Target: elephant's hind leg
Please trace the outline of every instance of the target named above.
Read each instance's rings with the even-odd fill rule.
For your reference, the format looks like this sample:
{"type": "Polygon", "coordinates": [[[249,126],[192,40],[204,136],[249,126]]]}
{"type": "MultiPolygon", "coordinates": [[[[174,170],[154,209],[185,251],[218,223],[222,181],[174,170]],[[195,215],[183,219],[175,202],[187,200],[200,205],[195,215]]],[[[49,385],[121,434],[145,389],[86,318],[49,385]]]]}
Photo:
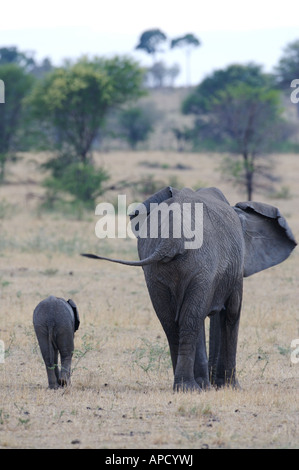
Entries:
{"type": "Polygon", "coordinates": [[[209,343],[209,378],[212,385],[216,385],[217,367],[220,355],[221,337],[220,312],[217,312],[210,316],[210,320],[209,343]]]}
{"type": "Polygon", "coordinates": [[[169,345],[173,369],[173,372],[175,372],[177,361],[178,352],[179,344],[179,328],[177,323],[175,320],[175,309],[173,306],[173,300],[170,291],[167,286],[161,283],[154,283],[149,286],[149,292],[152,302],[154,309],[166,335],[169,345]]]}
{"type": "Polygon", "coordinates": [[[201,391],[203,386],[208,386],[208,364],[205,345],[204,318],[203,311],[203,306],[198,306],[196,283],[195,289],[191,289],[186,293],[184,302],[180,310],[179,319],[179,346],[177,363],[175,371],[174,389],[186,391],[189,390],[196,390],[201,391]]]}
{"type": "Polygon", "coordinates": [[[51,334],[49,334],[48,328],[43,325],[35,325],[35,329],[41,353],[45,364],[47,374],[49,389],[56,389],[59,387],[58,380],[58,352],[55,348],[53,343],[51,340],[51,334]]]}
{"type": "Polygon", "coordinates": [[[194,376],[195,380],[202,389],[210,388],[210,385],[208,369],[208,362],[206,350],[206,345],[205,328],[204,321],[202,321],[202,325],[200,328],[197,345],[196,346],[195,360],[194,367],[194,376]]]}
{"type": "Polygon", "coordinates": [[[71,370],[72,354],[67,353],[67,354],[62,353],[61,356],[61,373],[59,381],[60,386],[65,386],[70,385],[71,379],[71,370]]]}
{"type": "Polygon", "coordinates": [[[59,381],[60,386],[65,386],[70,385],[71,381],[71,367],[72,359],[74,348],[74,342],[73,333],[68,330],[67,332],[62,332],[58,334],[56,339],[61,361],[61,371],[59,381]]]}
{"type": "Polygon", "coordinates": [[[52,350],[54,351],[49,351],[49,347],[48,345],[40,347],[45,364],[47,373],[48,380],[48,384],[50,389],[56,389],[59,387],[58,378],[59,374],[58,365],[58,351],[53,348],[53,346],[49,346],[54,349],[52,350]]]}
{"type": "Polygon", "coordinates": [[[242,289],[235,289],[235,290],[230,297],[226,305],[226,309],[222,310],[219,315],[219,319],[221,335],[220,350],[217,364],[217,368],[215,384],[219,387],[226,385],[236,388],[240,388],[236,376],[236,356],[237,348],[238,332],[242,299],[242,289]]]}

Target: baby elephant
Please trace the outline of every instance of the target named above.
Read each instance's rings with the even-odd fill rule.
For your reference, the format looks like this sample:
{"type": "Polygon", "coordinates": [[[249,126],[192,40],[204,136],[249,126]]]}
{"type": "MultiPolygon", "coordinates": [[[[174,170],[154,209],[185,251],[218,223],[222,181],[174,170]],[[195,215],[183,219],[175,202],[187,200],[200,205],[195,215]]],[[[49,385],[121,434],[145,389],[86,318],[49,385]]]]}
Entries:
{"type": "Polygon", "coordinates": [[[50,296],[39,303],[35,309],[33,315],[33,323],[35,331],[41,351],[46,367],[48,378],[49,388],[56,389],[61,386],[70,384],[71,366],[72,357],[74,349],[74,333],[79,327],[80,322],[77,308],[75,303],[70,298],[68,301],[54,296],[50,296]],[[61,374],[59,374],[58,361],[58,352],[60,353],[61,363],[61,374]]]}

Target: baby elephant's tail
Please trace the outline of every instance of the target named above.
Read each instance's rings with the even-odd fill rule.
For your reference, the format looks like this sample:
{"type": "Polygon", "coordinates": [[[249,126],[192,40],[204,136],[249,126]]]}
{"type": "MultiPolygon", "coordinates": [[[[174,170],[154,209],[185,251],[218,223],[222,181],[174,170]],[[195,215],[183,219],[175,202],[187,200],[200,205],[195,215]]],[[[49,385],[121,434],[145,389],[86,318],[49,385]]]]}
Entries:
{"type": "Polygon", "coordinates": [[[55,364],[55,356],[54,349],[58,349],[57,346],[55,339],[54,329],[53,326],[49,326],[48,329],[48,344],[49,356],[51,367],[57,367],[57,364],[55,364]]]}

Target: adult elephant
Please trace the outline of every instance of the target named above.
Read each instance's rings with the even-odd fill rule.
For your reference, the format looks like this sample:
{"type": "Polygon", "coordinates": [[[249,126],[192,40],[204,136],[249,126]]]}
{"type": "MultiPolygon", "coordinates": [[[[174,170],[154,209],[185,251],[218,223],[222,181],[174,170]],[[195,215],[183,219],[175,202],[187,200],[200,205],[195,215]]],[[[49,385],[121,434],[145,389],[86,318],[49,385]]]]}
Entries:
{"type": "Polygon", "coordinates": [[[277,208],[266,204],[255,202],[242,202],[232,208],[221,191],[215,188],[204,188],[196,191],[186,188],[179,190],[167,187],[147,199],[131,216],[131,224],[139,229],[138,250],[140,261],[128,261],[87,254],[83,256],[111,261],[132,266],[142,266],[153,306],[165,332],[169,343],[174,374],[174,390],[190,390],[209,387],[211,378],[216,386],[230,385],[237,386],[236,369],[236,356],[238,331],[242,298],[243,278],[280,263],[287,258],[296,245],[294,237],[286,221],[277,208]],[[211,317],[209,362],[206,354],[204,321],[207,316],[211,317]],[[199,238],[196,230],[202,232],[199,238]],[[143,224],[140,217],[144,213],[143,224]]]}

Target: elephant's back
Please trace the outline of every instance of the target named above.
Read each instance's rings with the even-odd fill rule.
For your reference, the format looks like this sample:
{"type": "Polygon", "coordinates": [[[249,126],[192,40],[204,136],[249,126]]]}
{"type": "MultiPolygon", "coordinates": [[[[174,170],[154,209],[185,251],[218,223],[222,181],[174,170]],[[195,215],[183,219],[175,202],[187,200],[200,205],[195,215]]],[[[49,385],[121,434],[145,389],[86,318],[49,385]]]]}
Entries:
{"type": "Polygon", "coordinates": [[[74,317],[73,312],[71,308],[65,300],[52,295],[50,295],[39,303],[34,310],[33,315],[33,324],[42,324],[48,327],[55,327],[63,323],[71,325],[74,321],[74,317]]]}

